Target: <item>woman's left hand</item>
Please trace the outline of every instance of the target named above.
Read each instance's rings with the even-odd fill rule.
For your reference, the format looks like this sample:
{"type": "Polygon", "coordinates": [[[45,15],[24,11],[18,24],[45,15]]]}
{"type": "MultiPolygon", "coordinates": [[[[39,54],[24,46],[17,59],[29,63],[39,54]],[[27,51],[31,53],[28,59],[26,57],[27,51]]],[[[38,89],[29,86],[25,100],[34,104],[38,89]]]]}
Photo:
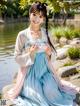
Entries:
{"type": "Polygon", "coordinates": [[[47,44],[44,48],[45,51],[48,56],[50,56],[52,51],[50,46],[47,44]]]}

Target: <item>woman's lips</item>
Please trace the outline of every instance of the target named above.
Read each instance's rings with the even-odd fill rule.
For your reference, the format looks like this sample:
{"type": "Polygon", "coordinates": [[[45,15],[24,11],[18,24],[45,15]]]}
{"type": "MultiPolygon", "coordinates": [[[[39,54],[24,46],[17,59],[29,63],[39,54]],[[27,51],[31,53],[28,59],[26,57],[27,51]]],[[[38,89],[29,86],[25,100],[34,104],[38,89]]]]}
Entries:
{"type": "Polygon", "coordinates": [[[38,24],[39,24],[39,22],[33,21],[33,23],[38,24]]]}

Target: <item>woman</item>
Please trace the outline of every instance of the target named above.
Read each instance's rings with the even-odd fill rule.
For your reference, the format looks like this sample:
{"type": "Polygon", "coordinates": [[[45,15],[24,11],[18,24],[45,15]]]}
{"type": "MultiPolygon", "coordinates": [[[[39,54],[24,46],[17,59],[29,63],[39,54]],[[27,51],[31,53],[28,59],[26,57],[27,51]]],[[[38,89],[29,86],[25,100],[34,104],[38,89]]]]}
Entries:
{"type": "Polygon", "coordinates": [[[54,58],[56,58],[51,55],[57,52],[56,51],[50,40],[48,32],[48,25],[47,8],[45,3],[38,2],[34,2],[36,3],[33,3],[29,11],[30,23],[29,27],[26,29],[22,31],[20,31],[18,35],[16,40],[15,51],[15,56],[16,62],[20,65],[20,69],[18,73],[16,85],[14,88],[9,91],[8,91],[7,95],[8,99],[11,99],[15,105],[16,106],[73,106],[74,104],[74,100],[76,96],[77,93],[79,92],[80,88],[77,87],[65,81],[59,79],[57,76],[55,68],[52,63],[52,57],[54,58]],[[41,27],[41,25],[45,22],[46,29],[41,27]]]}

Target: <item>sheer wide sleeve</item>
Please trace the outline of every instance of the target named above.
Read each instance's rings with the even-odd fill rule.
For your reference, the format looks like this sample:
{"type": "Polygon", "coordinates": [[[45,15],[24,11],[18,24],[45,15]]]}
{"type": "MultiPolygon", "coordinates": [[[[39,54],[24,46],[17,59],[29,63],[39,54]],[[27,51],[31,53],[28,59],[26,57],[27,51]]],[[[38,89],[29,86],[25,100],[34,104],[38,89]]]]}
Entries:
{"type": "Polygon", "coordinates": [[[29,51],[26,50],[26,52],[24,52],[25,50],[23,48],[25,44],[25,41],[28,40],[24,34],[26,33],[24,31],[20,31],[18,34],[16,41],[14,54],[16,62],[21,66],[24,67],[25,65],[25,67],[33,64],[34,62],[33,54],[32,56],[29,51]]]}

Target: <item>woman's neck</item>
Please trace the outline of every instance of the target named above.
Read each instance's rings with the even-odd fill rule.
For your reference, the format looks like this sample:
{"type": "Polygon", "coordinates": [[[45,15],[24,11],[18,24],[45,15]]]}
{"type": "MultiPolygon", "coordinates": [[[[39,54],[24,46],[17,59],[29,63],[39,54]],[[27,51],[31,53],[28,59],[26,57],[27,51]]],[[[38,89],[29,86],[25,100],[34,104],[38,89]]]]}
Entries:
{"type": "Polygon", "coordinates": [[[32,31],[36,32],[40,31],[40,25],[39,27],[37,26],[29,25],[31,26],[29,26],[32,31]]]}

